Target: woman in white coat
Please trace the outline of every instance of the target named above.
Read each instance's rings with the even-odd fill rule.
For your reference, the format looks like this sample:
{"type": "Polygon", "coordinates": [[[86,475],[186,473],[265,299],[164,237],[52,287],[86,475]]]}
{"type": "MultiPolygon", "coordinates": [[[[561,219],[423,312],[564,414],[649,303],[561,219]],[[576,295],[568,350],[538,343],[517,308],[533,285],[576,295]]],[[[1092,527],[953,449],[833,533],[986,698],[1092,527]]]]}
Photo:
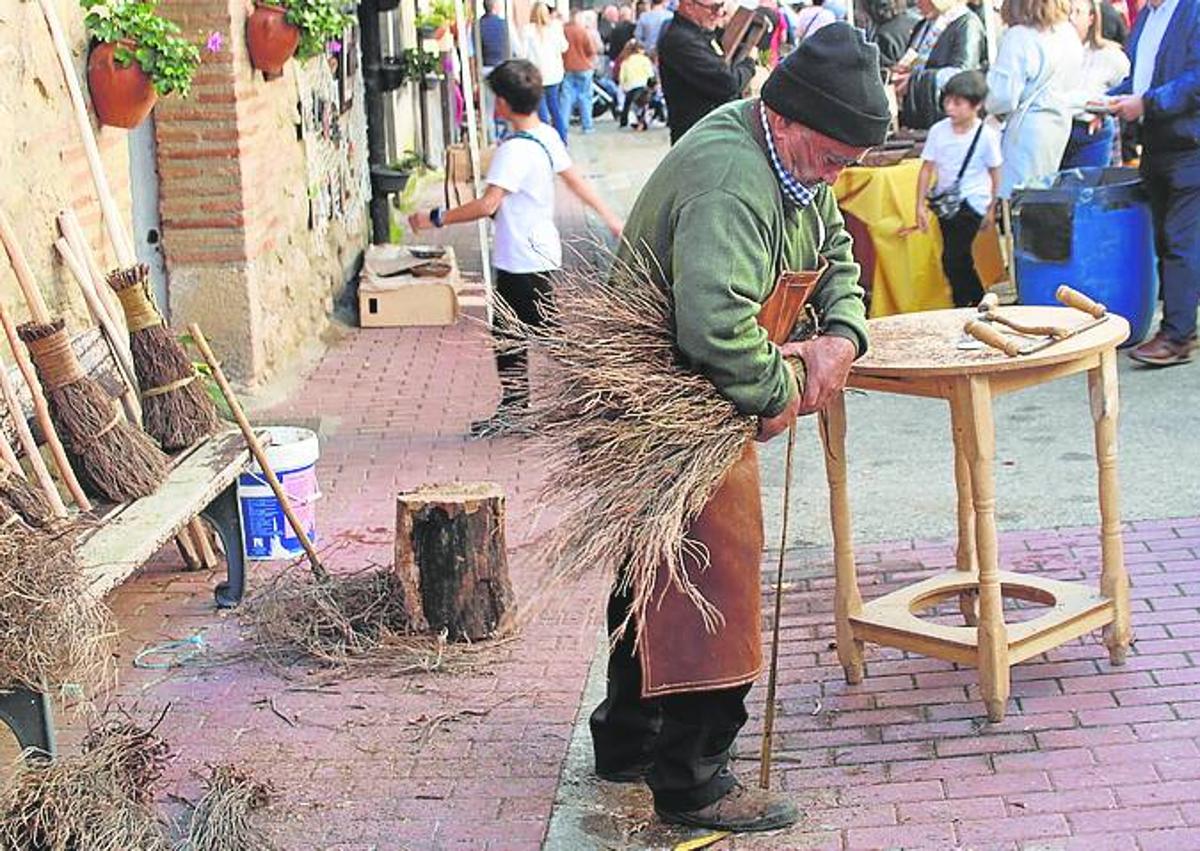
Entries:
{"type": "Polygon", "coordinates": [[[1082,72],[1083,48],[1077,33],[1069,22],[1070,0],[1005,0],[1001,13],[1008,28],[1001,37],[995,59],[987,75],[989,93],[986,103],[987,110],[1005,122],[1002,140],[1003,163],[999,197],[1008,200],[1015,189],[1056,173],[1069,139],[1074,109],[1073,96],[1082,72]]]}
{"type": "Polygon", "coordinates": [[[567,118],[560,104],[560,90],[565,74],[562,54],[569,47],[562,23],[552,16],[546,4],[539,1],[531,8],[530,25],[526,28],[523,44],[522,56],[534,64],[541,73],[544,94],[538,110],[540,119],[554,127],[565,144],[567,140],[568,126],[567,118]]]}

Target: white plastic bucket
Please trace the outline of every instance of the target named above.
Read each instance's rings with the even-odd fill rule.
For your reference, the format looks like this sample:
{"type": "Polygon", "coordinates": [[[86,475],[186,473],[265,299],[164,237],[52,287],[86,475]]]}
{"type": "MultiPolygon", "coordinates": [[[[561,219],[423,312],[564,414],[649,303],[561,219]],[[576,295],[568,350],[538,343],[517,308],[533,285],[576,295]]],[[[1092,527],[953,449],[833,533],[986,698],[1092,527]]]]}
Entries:
{"type": "MultiPolygon", "coordinates": [[[[278,426],[263,429],[270,434],[270,443],[264,448],[267,458],[288,497],[294,512],[311,542],[317,542],[316,502],[321,496],[314,467],[319,457],[319,443],[317,435],[309,429],[278,426]]],[[[254,462],[238,479],[238,494],[242,519],[244,549],[247,559],[259,561],[293,558],[303,551],[302,543],[294,534],[260,467],[254,462]]]]}

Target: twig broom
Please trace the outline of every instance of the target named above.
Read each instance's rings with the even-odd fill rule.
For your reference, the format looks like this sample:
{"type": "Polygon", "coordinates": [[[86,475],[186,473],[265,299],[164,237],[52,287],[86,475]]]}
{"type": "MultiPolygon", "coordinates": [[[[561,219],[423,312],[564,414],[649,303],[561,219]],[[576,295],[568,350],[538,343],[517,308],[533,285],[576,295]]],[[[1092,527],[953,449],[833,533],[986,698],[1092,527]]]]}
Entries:
{"type": "Polygon", "coordinates": [[[74,456],[76,471],[96,493],[117,502],[144,497],[154,492],[167,476],[167,458],[149,437],[126,421],[104,390],[86,375],[73,350],[62,319],[53,321],[7,217],[0,212],[0,233],[34,321],[18,327],[18,334],[27,347],[46,392],[52,418],[64,442],[68,455],[74,456]]]}

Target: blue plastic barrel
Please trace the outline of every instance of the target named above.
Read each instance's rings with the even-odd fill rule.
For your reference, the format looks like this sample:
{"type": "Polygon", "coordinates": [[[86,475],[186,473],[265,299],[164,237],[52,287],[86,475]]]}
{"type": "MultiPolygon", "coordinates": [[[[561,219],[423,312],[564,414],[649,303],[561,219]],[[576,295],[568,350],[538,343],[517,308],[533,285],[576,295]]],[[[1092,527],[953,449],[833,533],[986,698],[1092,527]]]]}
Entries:
{"type": "Polygon", "coordinates": [[[1149,335],[1157,302],[1159,285],[1150,208],[1136,170],[1121,168],[1084,168],[1060,172],[1050,187],[1016,190],[1012,202],[1016,280],[1019,302],[1031,305],[1056,305],[1055,291],[1062,283],[1080,291],[1129,321],[1132,332],[1125,346],[1136,344],[1149,335]]]}

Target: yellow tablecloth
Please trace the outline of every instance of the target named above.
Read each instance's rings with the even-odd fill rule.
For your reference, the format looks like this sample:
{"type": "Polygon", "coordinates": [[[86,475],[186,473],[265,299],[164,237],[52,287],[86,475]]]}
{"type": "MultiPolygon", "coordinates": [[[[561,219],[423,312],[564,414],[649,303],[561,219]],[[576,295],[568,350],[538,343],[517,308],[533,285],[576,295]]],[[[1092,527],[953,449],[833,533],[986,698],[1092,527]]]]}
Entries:
{"type": "Polygon", "coordinates": [[[875,254],[870,313],[871,317],[953,307],[951,291],[941,268],[941,236],[934,216],[928,233],[916,232],[900,235],[901,229],[914,224],[918,176],[921,160],[909,159],[895,165],[882,167],[855,167],[844,170],[833,188],[841,208],[861,221],[869,231],[875,254]]]}
{"type": "MultiPolygon", "coordinates": [[[[847,168],[832,187],[841,209],[861,221],[870,234],[875,256],[870,317],[953,307],[950,288],[941,268],[941,236],[936,217],[931,217],[930,231],[901,234],[901,230],[915,223],[917,181],[921,163],[920,159],[909,159],[892,166],[847,168]]],[[[976,265],[985,288],[1002,279],[1005,273],[1000,261],[996,230],[982,231],[974,246],[976,265]]]]}

